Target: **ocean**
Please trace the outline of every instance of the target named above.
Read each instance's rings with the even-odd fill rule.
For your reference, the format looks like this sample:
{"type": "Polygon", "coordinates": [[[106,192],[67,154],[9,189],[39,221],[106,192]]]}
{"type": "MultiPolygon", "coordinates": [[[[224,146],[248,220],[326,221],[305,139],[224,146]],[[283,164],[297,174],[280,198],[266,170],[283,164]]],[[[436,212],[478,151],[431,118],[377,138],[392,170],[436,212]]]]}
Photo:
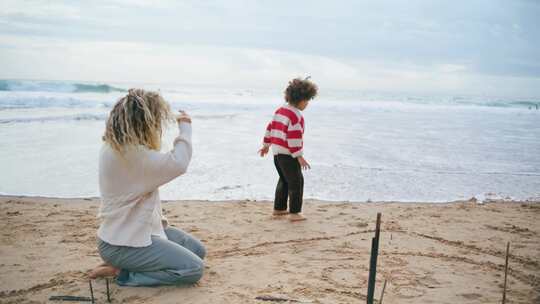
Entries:
{"type": "MultiPolygon", "coordinates": [[[[540,200],[540,98],[530,98],[454,95],[421,95],[326,89],[322,85],[320,94],[304,112],[306,123],[304,154],[313,169],[304,172],[305,182],[304,197],[334,201],[400,201],[441,202],[466,199],[540,200]]],[[[98,156],[107,115],[113,104],[133,86],[160,91],[173,108],[185,110],[192,115],[194,155],[187,173],[161,188],[161,198],[171,200],[183,199],[226,200],[235,199],[272,200],[277,177],[271,157],[262,158],[257,155],[265,128],[275,108],[283,103],[282,88],[257,89],[251,88],[236,89],[193,85],[99,83],[59,81],[0,80],[0,194],[63,197],[79,197],[98,196],[98,156]]],[[[163,150],[170,149],[177,129],[171,126],[164,135],[163,150]]]]}

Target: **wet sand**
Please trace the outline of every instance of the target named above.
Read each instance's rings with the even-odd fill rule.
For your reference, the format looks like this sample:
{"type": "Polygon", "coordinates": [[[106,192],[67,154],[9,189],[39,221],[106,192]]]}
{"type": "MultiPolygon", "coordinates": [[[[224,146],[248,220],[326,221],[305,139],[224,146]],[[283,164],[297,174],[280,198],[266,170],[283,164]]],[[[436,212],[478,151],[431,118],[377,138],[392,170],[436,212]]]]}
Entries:
{"type": "MultiPolygon", "coordinates": [[[[121,287],[111,284],[112,303],[278,303],[262,300],[257,297],[288,299],[292,303],[363,303],[366,297],[371,239],[374,235],[376,212],[382,212],[382,226],[375,298],[379,299],[384,279],[387,283],[383,303],[501,303],[506,243],[511,242],[510,268],[508,282],[507,303],[540,303],[540,203],[499,202],[480,204],[473,202],[433,203],[335,203],[307,200],[303,210],[309,221],[295,223],[271,217],[272,204],[268,202],[240,201],[219,202],[197,201],[173,201],[164,203],[165,213],[172,225],[188,231],[202,240],[208,249],[204,278],[195,286],[165,287],[121,287]]],[[[90,296],[86,272],[101,262],[96,250],[97,210],[100,202],[96,198],[70,199],[0,196],[0,303],[46,303],[51,295],[90,296]]],[[[105,303],[105,281],[99,280],[94,283],[94,290],[98,303],[105,303]]]]}

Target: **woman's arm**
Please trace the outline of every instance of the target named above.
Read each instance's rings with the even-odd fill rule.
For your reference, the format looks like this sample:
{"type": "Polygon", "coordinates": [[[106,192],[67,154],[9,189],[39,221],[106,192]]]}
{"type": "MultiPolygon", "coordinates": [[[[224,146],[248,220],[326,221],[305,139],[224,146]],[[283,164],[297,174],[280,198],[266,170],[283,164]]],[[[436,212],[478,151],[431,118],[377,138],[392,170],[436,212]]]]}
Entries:
{"type": "Polygon", "coordinates": [[[192,156],[192,147],[191,138],[192,130],[190,117],[184,114],[178,120],[179,136],[175,138],[172,150],[166,153],[162,153],[157,151],[146,151],[145,159],[143,161],[143,169],[142,176],[145,192],[153,191],[154,190],[186,172],[192,156]]]}

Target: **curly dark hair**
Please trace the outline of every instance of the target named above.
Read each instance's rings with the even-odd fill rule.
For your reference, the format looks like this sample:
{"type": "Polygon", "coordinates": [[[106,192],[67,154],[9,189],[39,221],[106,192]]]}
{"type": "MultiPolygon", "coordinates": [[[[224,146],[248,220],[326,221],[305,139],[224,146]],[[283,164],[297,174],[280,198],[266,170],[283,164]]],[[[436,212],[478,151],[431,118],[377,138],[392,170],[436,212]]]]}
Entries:
{"type": "Polygon", "coordinates": [[[299,78],[295,78],[289,82],[288,86],[285,91],[285,100],[289,103],[295,105],[304,100],[311,100],[317,95],[318,91],[318,86],[312,82],[307,78],[303,80],[299,78]]]}

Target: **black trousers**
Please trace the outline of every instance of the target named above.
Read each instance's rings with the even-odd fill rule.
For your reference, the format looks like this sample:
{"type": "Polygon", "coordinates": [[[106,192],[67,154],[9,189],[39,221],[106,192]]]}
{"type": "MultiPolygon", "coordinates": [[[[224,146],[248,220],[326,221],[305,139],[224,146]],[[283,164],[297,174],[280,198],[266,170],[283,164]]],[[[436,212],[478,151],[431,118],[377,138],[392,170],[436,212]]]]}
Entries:
{"type": "Polygon", "coordinates": [[[302,208],[304,180],[300,165],[297,159],[289,155],[279,154],[274,156],[274,163],[279,175],[279,180],[276,187],[274,205],[275,210],[287,210],[287,200],[289,197],[289,213],[300,213],[302,208]]]}

